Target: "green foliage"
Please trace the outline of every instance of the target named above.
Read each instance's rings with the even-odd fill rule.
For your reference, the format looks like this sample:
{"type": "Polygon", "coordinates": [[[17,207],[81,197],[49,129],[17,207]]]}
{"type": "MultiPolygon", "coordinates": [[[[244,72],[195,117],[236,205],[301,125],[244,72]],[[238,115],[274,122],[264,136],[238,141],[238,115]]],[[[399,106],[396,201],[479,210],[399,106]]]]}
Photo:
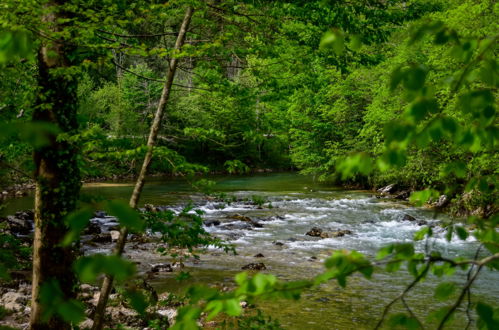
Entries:
{"type": "Polygon", "coordinates": [[[107,202],[106,208],[109,212],[109,214],[116,216],[122,226],[130,229],[130,230],[139,232],[143,230],[145,224],[137,210],[133,210],[127,203],[117,200],[107,202]]]}
{"type": "Polygon", "coordinates": [[[236,159],[237,160],[229,160],[224,163],[224,166],[226,170],[229,174],[247,174],[250,170],[250,169],[247,165],[240,161],[236,159]]]}
{"type": "Polygon", "coordinates": [[[492,308],[491,306],[481,302],[476,303],[476,311],[479,317],[477,325],[479,329],[485,329],[489,330],[497,328],[499,325],[499,308],[492,308]]]}
{"type": "Polygon", "coordinates": [[[42,319],[47,320],[54,314],[56,314],[67,322],[77,324],[85,318],[85,308],[83,303],[73,299],[66,300],[57,280],[56,279],[52,279],[44,282],[40,289],[39,299],[44,308],[42,319]]]}
{"type": "Polygon", "coordinates": [[[158,212],[145,212],[143,215],[147,229],[154,233],[159,233],[161,242],[165,244],[157,250],[164,254],[169,254],[175,257],[178,257],[176,249],[186,249],[195,256],[196,249],[212,246],[222,249],[226,252],[231,252],[235,253],[234,247],[217,238],[212,237],[209,233],[204,230],[203,226],[202,211],[196,210],[189,204],[177,214],[170,210],[158,212]]]}
{"type": "Polygon", "coordinates": [[[105,274],[113,276],[119,282],[126,280],[135,274],[135,265],[132,263],[116,256],[106,256],[99,254],[90,256],[82,257],[77,260],[74,266],[74,270],[82,282],[96,283],[97,280],[100,275],[105,274]]]}
{"type": "Polygon", "coordinates": [[[17,30],[11,31],[0,28],[0,66],[4,65],[5,63],[10,62],[19,61],[20,59],[29,60],[34,60],[33,42],[28,32],[27,31],[17,30]]]}
{"type": "Polygon", "coordinates": [[[4,222],[0,224],[0,280],[9,280],[10,278],[9,271],[13,270],[26,269],[29,265],[29,260],[32,253],[31,248],[22,243],[22,241],[9,233],[4,231],[8,223],[4,222]]]}

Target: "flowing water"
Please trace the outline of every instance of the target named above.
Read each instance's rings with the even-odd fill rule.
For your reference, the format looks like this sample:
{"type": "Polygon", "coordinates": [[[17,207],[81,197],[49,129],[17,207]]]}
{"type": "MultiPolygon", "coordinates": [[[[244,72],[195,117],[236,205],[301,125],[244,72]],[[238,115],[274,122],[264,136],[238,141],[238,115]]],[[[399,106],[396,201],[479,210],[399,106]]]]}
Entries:
{"type": "MultiPolygon", "coordinates": [[[[451,220],[445,215],[426,209],[412,207],[403,202],[377,198],[369,191],[347,191],[316,183],[310,178],[291,173],[237,177],[212,177],[217,182],[216,190],[236,197],[240,201],[232,203],[210,202],[193,192],[191,186],[181,179],[157,180],[147,185],[141,201],[158,205],[170,205],[178,209],[192,199],[199,210],[204,210],[206,220],[220,220],[222,225],[206,227],[208,231],[235,244],[238,252],[238,256],[226,255],[211,248],[197,263],[187,264],[187,269],[193,275],[191,279],[179,284],[172,275],[158,279],[153,283],[159,289],[179,293],[193,283],[217,284],[230,284],[234,276],[245,265],[252,262],[263,262],[267,268],[266,272],[274,274],[283,280],[308,279],[324,270],[322,262],[335,250],[343,249],[356,250],[372,258],[381,246],[394,242],[410,242],[415,232],[421,228],[416,221],[403,220],[406,214],[434,226],[435,238],[416,244],[416,250],[432,249],[440,251],[443,255],[473,257],[479,245],[471,236],[465,242],[457,238],[447,243],[443,230],[437,225],[444,220],[451,220]],[[330,230],[349,230],[353,233],[342,237],[321,239],[304,235],[312,226],[330,230]],[[235,214],[246,216],[263,224],[262,228],[242,228],[245,223],[229,218],[235,214]],[[261,209],[247,201],[253,199],[266,200],[261,209]],[[257,253],[263,254],[264,258],[254,258],[257,253]]],[[[371,281],[358,276],[349,277],[347,288],[341,288],[333,281],[305,293],[299,301],[263,301],[259,306],[268,314],[279,320],[286,329],[372,329],[380,317],[382,309],[410,283],[412,277],[403,269],[395,273],[387,273],[378,268],[371,281]]],[[[452,301],[440,302],[433,298],[433,290],[439,281],[432,276],[408,294],[407,301],[414,313],[424,320],[430,313],[443,306],[450,305],[452,301]]],[[[479,300],[497,305],[499,298],[498,275],[485,270],[473,287],[473,300],[479,300]]],[[[132,189],[132,184],[94,184],[85,186],[84,194],[98,194],[105,197],[127,199],[132,189]]],[[[4,213],[27,208],[31,200],[29,196],[8,206],[4,213]]],[[[460,329],[465,327],[467,321],[462,311],[449,328],[460,329]]],[[[448,279],[462,285],[466,279],[466,273],[459,273],[448,279]]],[[[404,311],[403,305],[395,304],[394,311],[404,311]]]]}

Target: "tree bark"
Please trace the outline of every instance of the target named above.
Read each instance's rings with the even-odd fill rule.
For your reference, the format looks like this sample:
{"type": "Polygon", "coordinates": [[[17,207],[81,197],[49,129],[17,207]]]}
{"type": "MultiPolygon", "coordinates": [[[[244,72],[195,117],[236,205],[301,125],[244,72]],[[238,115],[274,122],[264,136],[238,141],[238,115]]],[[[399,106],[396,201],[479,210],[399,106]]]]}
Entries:
{"type": "MultiPolygon", "coordinates": [[[[147,144],[147,151],[138,177],[132,194],[129,203],[132,208],[136,208],[145,182],[145,178],[153,156],[153,151],[164,114],[166,106],[168,102],[178,62],[177,58],[173,56],[170,61],[166,79],[152,125],[151,124],[150,132],[147,144]]],[[[104,279],[101,289],[98,304],[95,313],[92,330],[101,330],[104,323],[105,310],[107,302],[113,283],[114,277],[107,275],[104,279]]],[[[192,7],[188,7],[185,14],[176,42],[174,48],[175,53],[179,52],[184,44],[185,38],[194,10],[192,7]]],[[[113,251],[115,255],[121,256],[126,242],[128,231],[127,227],[122,227],[120,231],[120,235],[113,251]]]]}
{"type": "MultiPolygon", "coordinates": [[[[56,280],[62,291],[64,299],[75,298],[75,277],[72,271],[74,256],[73,248],[59,246],[68,231],[63,219],[67,214],[75,209],[81,185],[80,174],[77,162],[77,150],[73,145],[66,141],[57,138],[57,134],[48,131],[42,133],[49,142],[41,147],[35,148],[33,157],[36,168],[34,177],[36,182],[35,201],[35,229],[33,247],[33,269],[30,329],[70,329],[72,326],[56,315],[50,316],[48,320],[42,318],[45,307],[40,303],[40,288],[49,282],[56,280]]],[[[38,54],[38,87],[36,103],[32,119],[36,125],[51,125],[58,128],[60,132],[73,134],[77,129],[77,78],[64,69],[72,65],[68,59],[74,48],[61,40],[47,42],[40,47],[38,54]]],[[[68,17],[58,8],[64,1],[54,1],[48,5],[54,9],[44,17],[44,21],[55,25],[55,30],[61,30],[65,27],[56,23],[58,19],[68,17]]]]}

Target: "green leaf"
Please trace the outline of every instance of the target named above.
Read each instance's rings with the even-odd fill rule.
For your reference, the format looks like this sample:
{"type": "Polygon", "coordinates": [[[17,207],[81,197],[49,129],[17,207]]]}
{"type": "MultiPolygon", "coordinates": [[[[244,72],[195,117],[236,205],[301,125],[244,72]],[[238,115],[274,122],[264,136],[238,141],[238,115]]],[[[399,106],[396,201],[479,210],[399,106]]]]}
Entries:
{"type": "Polygon", "coordinates": [[[414,234],[414,240],[417,241],[423,240],[426,235],[428,235],[428,237],[431,237],[432,235],[432,231],[431,227],[425,226],[414,234]]]}
{"type": "Polygon", "coordinates": [[[460,226],[455,226],[455,230],[458,236],[461,240],[466,240],[468,238],[469,234],[467,230],[464,227],[460,226]]]}
{"type": "Polygon", "coordinates": [[[416,91],[422,89],[425,83],[426,76],[427,74],[427,70],[424,66],[420,65],[416,65],[411,67],[404,72],[403,83],[404,87],[410,90],[416,91]]]}
{"type": "Polygon", "coordinates": [[[34,59],[33,42],[30,35],[27,31],[16,31],[0,30],[0,67],[6,63],[11,62],[18,61],[23,58],[30,60],[34,59]]]}
{"type": "Polygon", "coordinates": [[[117,217],[121,225],[126,227],[133,231],[137,231],[138,232],[142,231],[145,225],[144,221],[141,219],[140,214],[126,203],[122,201],[118,200],[114,200],[107,203],[107,209],[110,214],[117,217]]]}
{"type": "Polygon", "coordinates": [[[90,219],[93,215],[93,212],[91,208],[86,207],[75,211],[70,213],[64,220],[70,229],[70,230],[66,235],[62,242],[62,246],[68,246],[74,241],[79,239],[81,233],[88,224],[90,219]]]}
{"type": "Polygon", "coordinates": [[[58,303],[57,312],[65,321],[70,323],[77,324],[84,320],[86,316],[85,313],[85,306],[82,302],[72,299],[71,300],[65,301],[59,304],[58,303]]]}
{"type": "Polygon", "coordinates": [[[133,309],[135,309],[140,315],[144,315],[149,304],[147,297],[141,292],[137,290],[130,290],[126,291],[125,296],[128,300],[133,309]]]}
{"type": "Polygon", "coordinates": [[[425,204],[431,198],[438,198],[439,194],[438,191],[431,189],[425,189],[425,190],[413,192],[410,197],[410,202],[418,206],[421,206],[425,204]]]}
{"type": "Polygon", "coordinates": [[[390,244],[390,245],[385,246],[378,250],[376,257],[377,260],[381,260],[392,254],[392,253],[394,249],[394,244],[390,244]]]}
{"type": "Polygon", "coordinates": [[[439,300],[443,301],[448,299],[450,297],[457,287],[455,283],[451,282],[443,282],[438,285],[435,290],[434,297],[439,300]]]}
{"type": "Polygon", "coordinates": [[[387,321],[388,326],[391,328],[396,328],[400,326],[406,329],[421,329],[419,322],[414,318],[403,313],[399,313],[397,314],[391,315],[387,321]]]}
{"type": "Polygon", "coordinates": [[[492,330],[499,329],[499,309],[494,310],[491,306],[481,302],[477,302],[476,306],[476,310],[479,317],[478,322],[478,329],[485,329],[492,330]]]}
{"type": "Polygon", "coordinates": [[[335,29],[334,30],[328,31],[324,33],[321,39],[319,47],[321,49],[332,49],[337,55],[341,55],[343,53],[345,46],[345,37],[343,32],[339,30],[335,29]]]}
{"type": "Polygon", "coordinates": [[[83,282],[95,283],[101,274],[107,274],[115,277],[118,282],[122,281],[131,277],[135,274],[135,265],[132,263],[117,256],[107,256],[99,254],[82,257],[75,262],[74,268],[80,279],[83,282]]]}

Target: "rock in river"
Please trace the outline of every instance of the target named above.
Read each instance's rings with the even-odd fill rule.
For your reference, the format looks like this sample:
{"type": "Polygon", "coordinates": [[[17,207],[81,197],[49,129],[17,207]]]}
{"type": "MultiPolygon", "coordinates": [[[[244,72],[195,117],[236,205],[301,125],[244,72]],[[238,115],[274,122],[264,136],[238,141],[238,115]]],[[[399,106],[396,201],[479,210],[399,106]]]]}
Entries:
{"type": "Polygon", "coordinates": [[[243,270],[265,270],[266,268],[266,266],[262,263],[251,263],[242,267],[243,270]]]}
{"type": "Polygon", "coordinates": [[[151,272],[157,273],[158,272],[173,272],[173,270],[172,266],[168,263],[161,263],[163,264],[159,264],[151,265],[151,272]]]}
{"type": "Polygon", "coordinates": [[[323,232],[324,231],[320,228],[316,227],[312,227],[305,235],[311,236],[314,237],[321,237],[321,235],[323,232]]]}
{"type": "Polygon", "coordinates": [[[404,217],[403,215],[402,221],[415,221],[418,220],[414,217],[408,214],[404,214],[404,217]]]}
{"type": "Polygon", "coordinates": [[[314,237],[326,238],[330,238],[341,237],[343,236],[352,234],[352,231],[346,229],[342,230],[330,231],[324,231],[323,229],[316,227],[314,227],[306,233],[306,235],[314,237]]]}
{"type": "Polygon", "coordinates": [[[393,193],[395,190],[396,184],[391,184],[376,190],[383,195],[387,195],[393,193]]]}

